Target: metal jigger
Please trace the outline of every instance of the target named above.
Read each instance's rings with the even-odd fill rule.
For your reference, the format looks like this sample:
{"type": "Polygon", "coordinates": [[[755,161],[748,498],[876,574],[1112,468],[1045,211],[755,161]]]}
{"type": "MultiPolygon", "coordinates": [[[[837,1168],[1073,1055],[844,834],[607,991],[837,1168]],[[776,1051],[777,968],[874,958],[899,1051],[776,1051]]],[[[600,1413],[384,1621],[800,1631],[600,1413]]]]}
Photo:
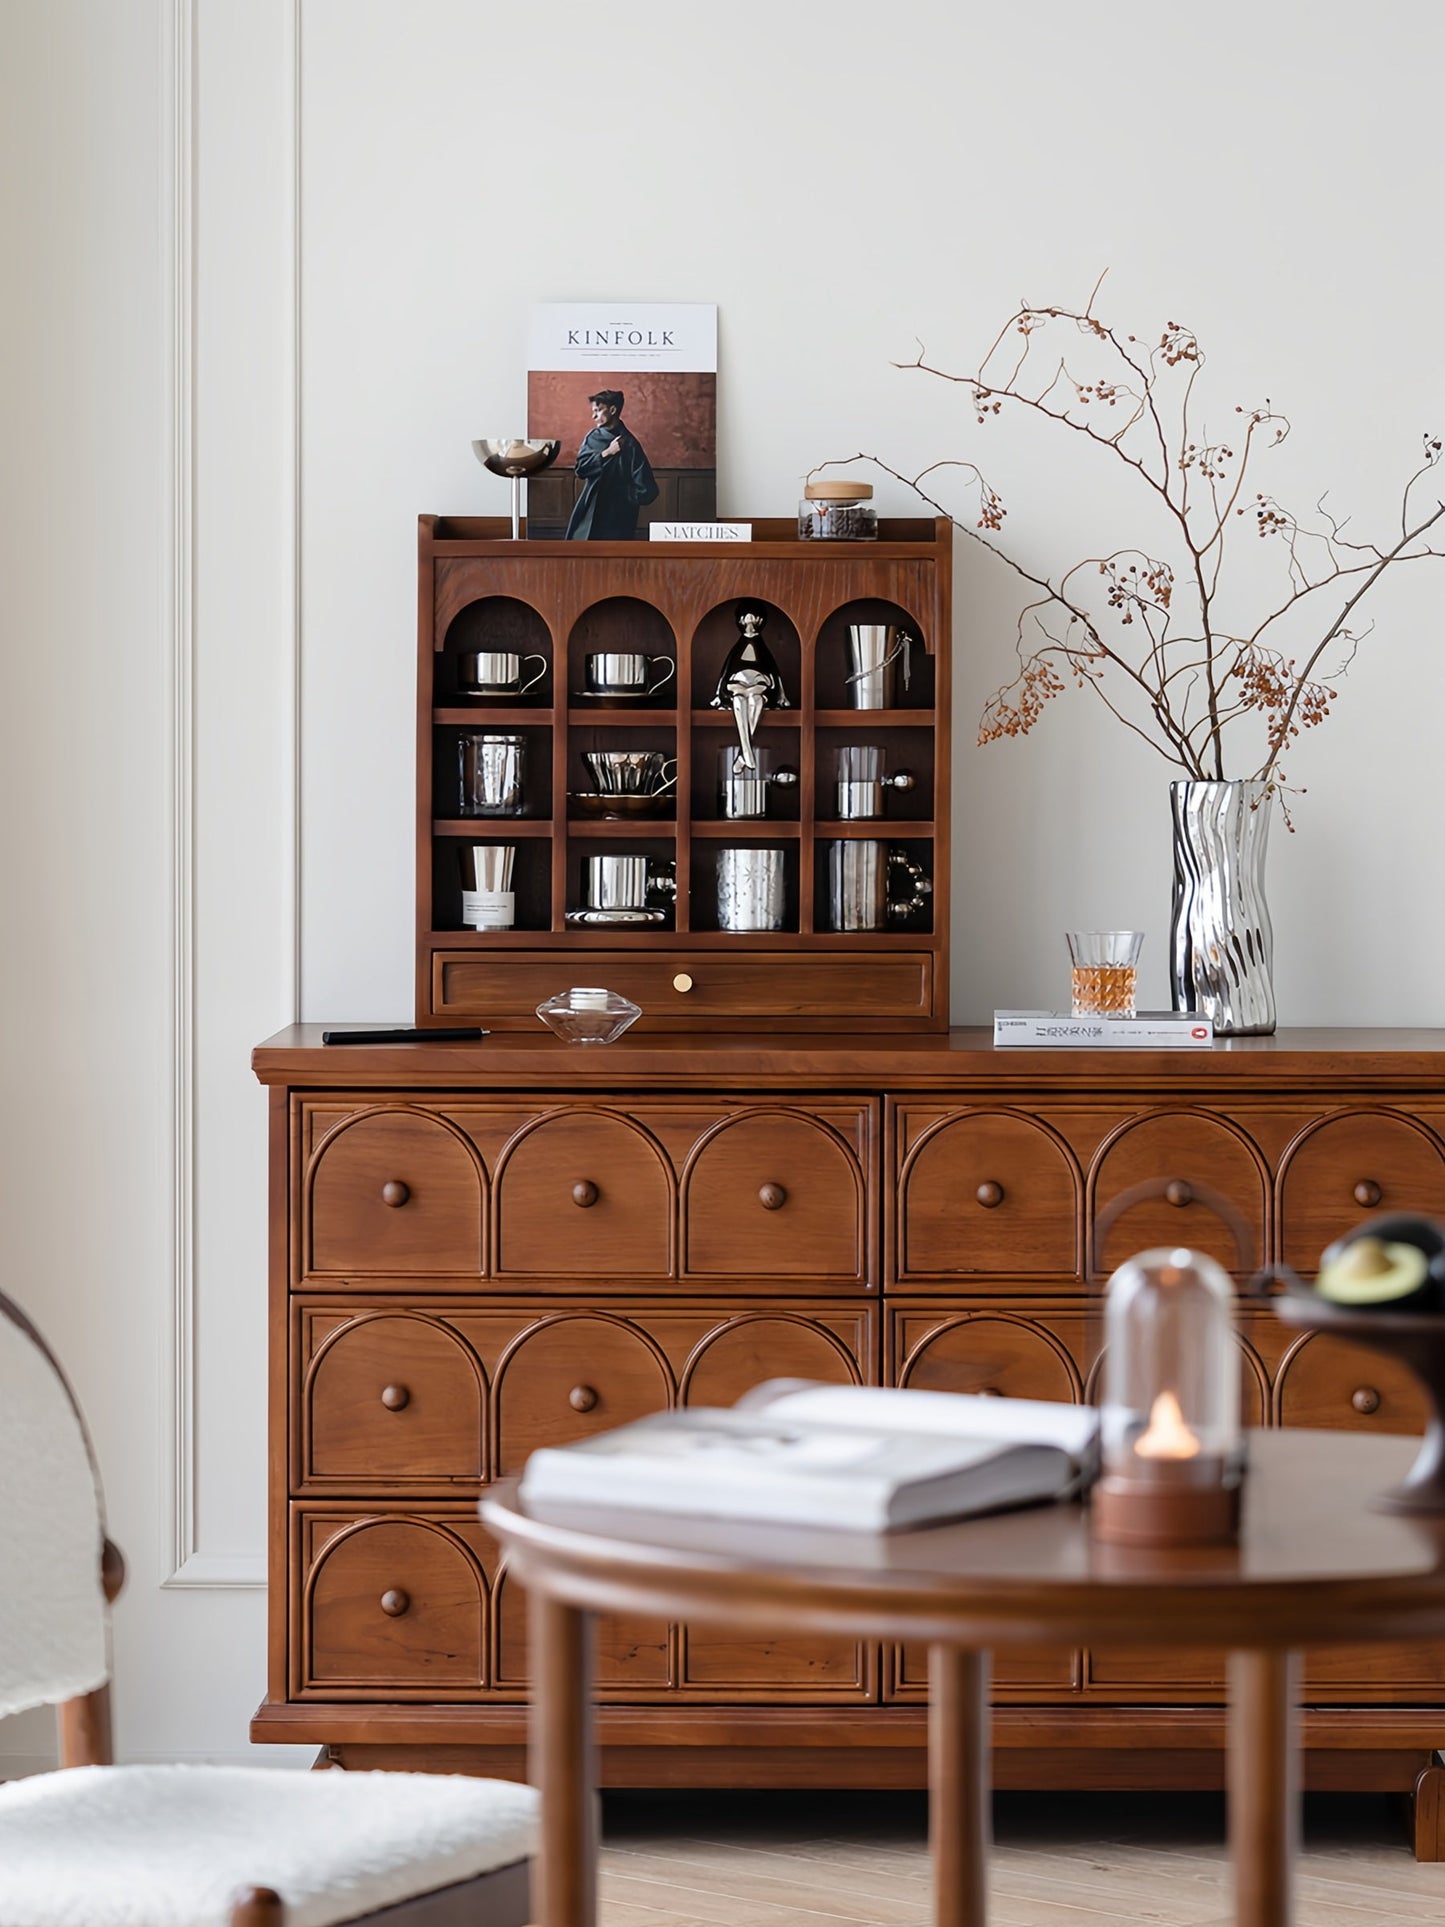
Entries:
{"type": "Polygon", "coordinates": [[[512,482],[512,540],[521,539],[521,498],[522,478],[546,469],[557,459],[561,444],[559,440],[529,440],[514,438],[473,439],[472,447],[477,459],[492,473],[510,477],[512,482]]]}

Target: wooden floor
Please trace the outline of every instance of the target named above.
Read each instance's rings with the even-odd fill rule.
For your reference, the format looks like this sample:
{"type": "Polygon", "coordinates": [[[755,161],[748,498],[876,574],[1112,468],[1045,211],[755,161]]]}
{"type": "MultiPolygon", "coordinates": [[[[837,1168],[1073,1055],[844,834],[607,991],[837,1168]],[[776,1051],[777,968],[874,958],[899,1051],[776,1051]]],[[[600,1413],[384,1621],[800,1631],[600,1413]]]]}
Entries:
{"type": "MultiPolygon", "coordinates": [[[[928,1927],[930,1902],[924,1800],[909,1794],[610,1794],[605,1805],[601,1924],[613,1927],[928,1927]]],[[[1169,1927],[1230,1927],[1222,1799],[1205,1795],[997,1795],[990,1887],[990,1927],[1109,1927],[1110,1923],[1167,1923],[1169,1927]]],[[[1445,1864],[1416,1865],[1394,1809],[1380,1796],[1315,1795],[1307,1801],[1296,1927],[1445,1927],[1445,1864]]]]}

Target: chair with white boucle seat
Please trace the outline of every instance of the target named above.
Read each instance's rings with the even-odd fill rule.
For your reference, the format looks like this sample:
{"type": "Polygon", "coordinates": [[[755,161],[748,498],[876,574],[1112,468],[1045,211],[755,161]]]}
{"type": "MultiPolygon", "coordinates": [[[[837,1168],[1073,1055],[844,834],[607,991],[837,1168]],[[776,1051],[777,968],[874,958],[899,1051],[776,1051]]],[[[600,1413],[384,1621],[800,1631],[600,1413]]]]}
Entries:
{"type": "Polygon", "coordinates": [[[122,1582],[123,1562],[104,1534],[101,1498],[91,1447],[74,1396],[43,1340],[13,1302],[0,1293],[0,1716],[47,1703],[58,1709],[61,1768],[0,1786],[0,1922],[5,1927],[343,1927],[523,1927],[531,1919],[529,1868],[535,1842],[537,1795],[524,1785],[446,1775],[177,1766],[115,1766],[110,1763],[108,1609],[122,1582]]]}

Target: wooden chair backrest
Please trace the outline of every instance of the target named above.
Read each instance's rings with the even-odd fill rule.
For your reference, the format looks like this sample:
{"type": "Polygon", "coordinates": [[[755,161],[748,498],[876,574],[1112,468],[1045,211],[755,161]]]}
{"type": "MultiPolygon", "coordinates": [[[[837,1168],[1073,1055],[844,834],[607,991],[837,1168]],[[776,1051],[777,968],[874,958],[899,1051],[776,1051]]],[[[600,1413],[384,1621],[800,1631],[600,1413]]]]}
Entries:
{"type": "MultiPolygon", "coordinates": [[[[86,1428],[70,1386],[43,1338],[16,1304],[0,1292],[0,1717],[37,1705],[80,1706],[80,1726],[92,1732],[70,1734],[90,1759],[108,1739],[96,1726],[105,1709],[103,1690],[109,1677],[108,1602],[119,1589],[122,1566],[106,1542],[99,1480],[86,1428]]],[[[76,1718],[62,1710],[62,1756],[75,1750],[66,1744],[66,1729],[76,1718]]]]}

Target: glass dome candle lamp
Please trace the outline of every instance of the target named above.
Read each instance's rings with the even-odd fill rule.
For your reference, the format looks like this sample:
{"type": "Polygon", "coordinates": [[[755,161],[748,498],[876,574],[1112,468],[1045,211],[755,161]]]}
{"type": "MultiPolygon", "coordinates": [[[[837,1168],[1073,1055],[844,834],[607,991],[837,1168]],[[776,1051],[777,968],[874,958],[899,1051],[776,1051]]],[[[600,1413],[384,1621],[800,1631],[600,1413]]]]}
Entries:
{"type": "Polygon", "coordinates": [[[1093,1492],[1092,1527],[1098,1538],[1123,1545],[1165,1547],[1232,1542],[1237,1535],[1243,1457],[1239,1421],[1239,1356],[1234,1333],[1234,1288],[1228,1273],[1210,1256],[1185,1248],[1158,1248],[1134,1256],[1116,1270],[1107,1287],[1104,1403],[1101,1420],[1101,1476],[1093,1492]]]}

